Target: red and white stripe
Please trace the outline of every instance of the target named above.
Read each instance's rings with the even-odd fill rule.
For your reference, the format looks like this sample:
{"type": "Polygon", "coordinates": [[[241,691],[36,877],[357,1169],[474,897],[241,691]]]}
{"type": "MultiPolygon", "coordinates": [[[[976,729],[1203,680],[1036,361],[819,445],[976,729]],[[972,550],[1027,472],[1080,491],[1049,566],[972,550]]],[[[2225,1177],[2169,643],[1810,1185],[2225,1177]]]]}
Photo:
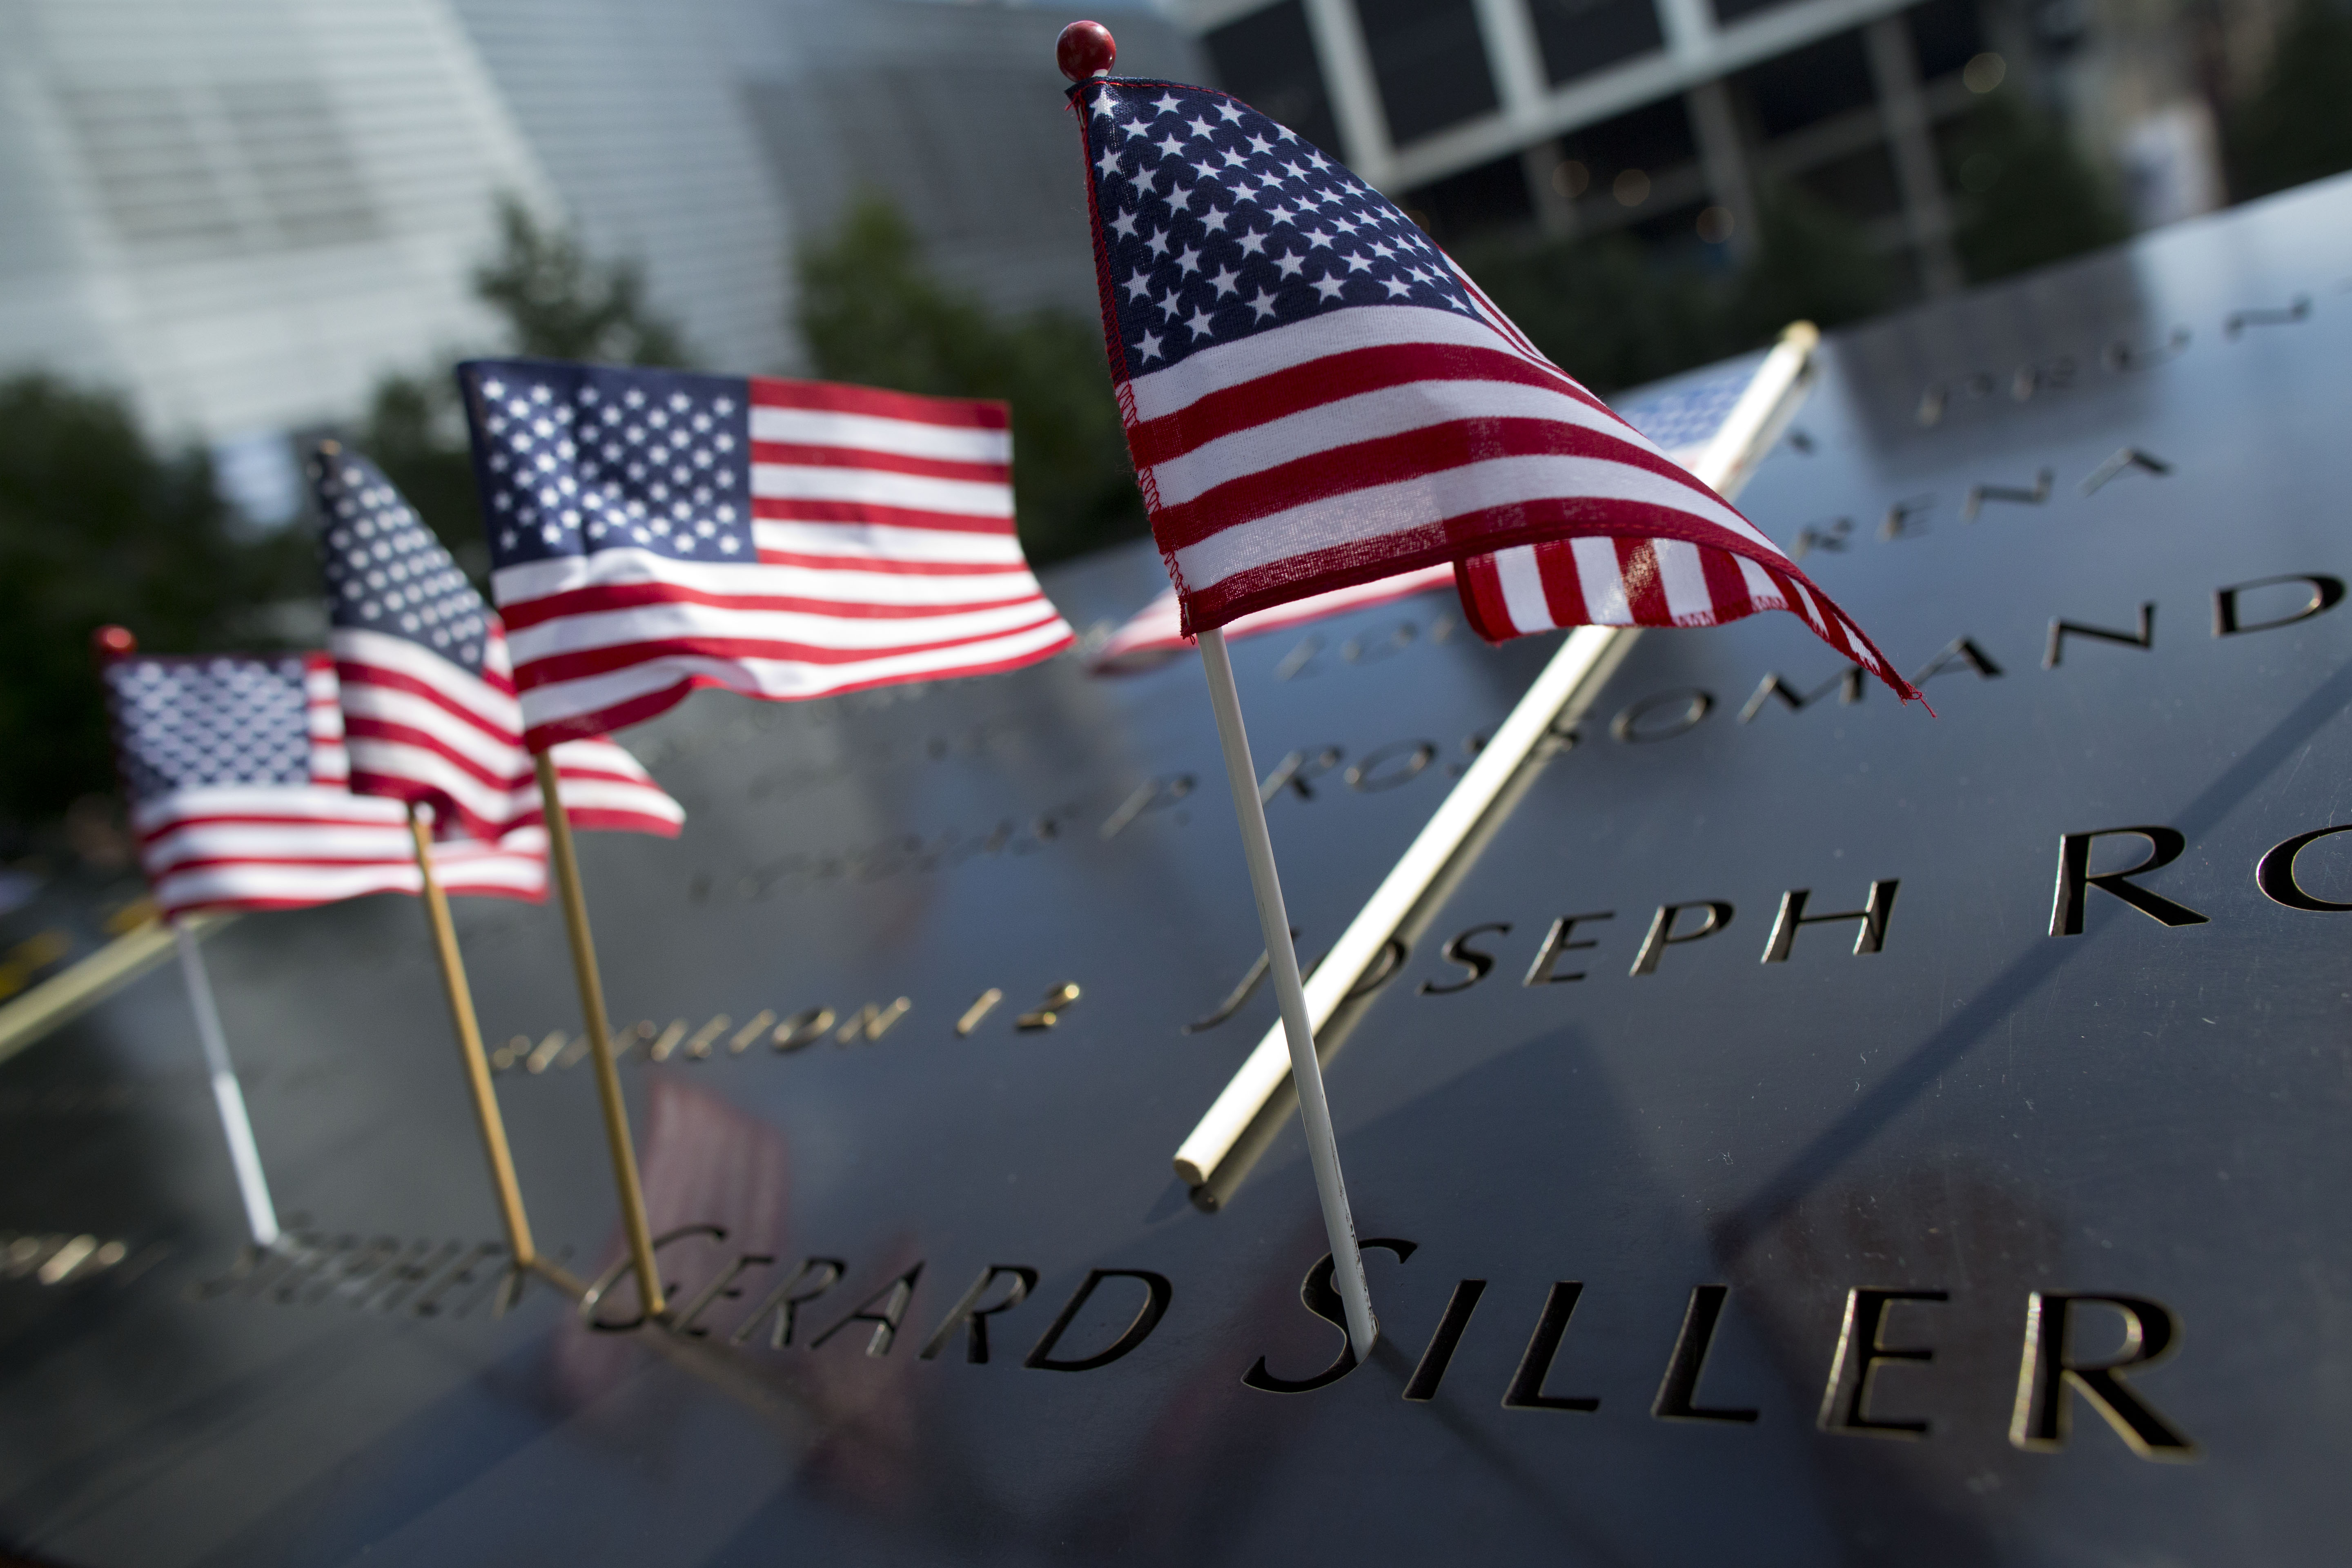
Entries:
{"type": "Polygon", "coordinates": [[[614,548],[501,568],[493,582],[511,645],[529,743],[532,748],[647,719],[704,685],[779,700],[1013,668],[1056,653],[1076,639],[1031,573],[1014,533],[1007,409],[1000,403],[934,398],[827,384],[750,378],[751,493],[757,563],[688,563],[646,551],[614,548]]]}
{"type": "MultiPolygon", "coordinates": [[[[154,899],[165,915],[208,909],[270,909],[305,907],[376,892],[422,893],[405,806],[400,801],[353,795],[347,784],[351,770],[335,668],[326,655],[311,655],[304,673],[312,779],[309,784],[212,785],[178,790],[134,807],[131,821],[154,899]]],[[[446,892],[543,900],[547,883],[545,833],[533,826],[493,844],[461,837],[436,844],[431,852],[436,873],[446,892]]]]}
{"type": "MultiPolygon", "coordinates": [[[[341,626],[330,633],[348,740],[351,787],[358,793],[425,803],[477,838],[499,841],[520,830],[538,833],[544,820],[532,760],[522,741],[522,719],[503,634],[491,616],[480,677],[411,639],[341,626]]],[[[677,836],[686,814],[631,754],[602,738],[564,742],[553,748],[562,801],[573,826],[677,836]]]]}
{"type": "MultiPolygon", "coordinates": [[[[1229,640],[1263,633],[1436,589],[1455,587],[1455,572],[1451,566],[1436,565],[1286,603],[1244,616],[1223,627],[1229,640]]],[[[1177,595],[1171,587],[1120,626],[1089,658],[1090,668],[1098,673],[1123,673],[1144,668],[1192,646],[1195,639],[1184,633],[1177,595]]]]}
{"type": "MultiPolygon", "coordinates": [[[[1552,541],[1541,557],[1595,562],[1623,542],[1632,575],[1591,601],[1607,614],[1621,600],[1629,624],[1706,624],[1783,601],[1865,666],[1895,679],[1853,624],[1830,607],[1769,538],[1546,358],[1455,268],[1481,316],[1403,305],[1329,312],[1192,354],[1166,370],[1132,377],[1121,387],[1130,442],[1159,541],[1184,606],[1186,630],[1223,625],[1263,608],[1411,570],[1552,541]]],[[[1485,631],[1541,630],[1514,618],[1535,601],[1502,595],[1496,572],[1473,566],[1465,605],[1485,631]]]]}
{"type": "MultiPolygon", "coordinates": [[[[1766,609],[1790,610],[1841,655],[1874,674],[1906,700],[1919,693],[1894,669],[1862,628],[1811,582],[1769,538],[1718,501],[1739,528],[1687,527],[1655,530],[1578,527],[1577,535],[1461,558],[1455,567],[1465,619],[1488,641],[1584,625],[1662,627],[1718,626],[1766,609]]],[[[1459,268],[1454,272],[1483,313],[1526,356],[1549,363],[1459,268]]],[[[1685,476],[1689,484],[1713,496],[1696,478],[1685,476]]]]}
{"type": "MultiPolygon", "coordinates": [[[[404,805],[394,800],[352,795],[340,786],[317,784],[288,786],[211,786],[182,790],[144,804],[131,813],[142,863],[156,901],[166,915],[207,909],[272,909],[303,907],[379,892],[421,893],[422,886],[404,805]]],[[[498,847],[463,838],[436,844],[432,851],[436,874],[446,892],[541,900],[547,880],[544,835],[530,829],[498,847]]]]}

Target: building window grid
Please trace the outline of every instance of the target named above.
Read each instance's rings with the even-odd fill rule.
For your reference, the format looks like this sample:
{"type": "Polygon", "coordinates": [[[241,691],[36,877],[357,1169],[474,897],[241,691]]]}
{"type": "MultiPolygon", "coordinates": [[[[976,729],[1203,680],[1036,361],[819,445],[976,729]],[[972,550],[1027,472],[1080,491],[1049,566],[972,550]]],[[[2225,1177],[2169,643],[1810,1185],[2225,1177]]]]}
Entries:
{"type": "MultiPolygon", "coordinates": [[[[1894,163],[1896,124],[1878,82],[1869,102],[1769,137],[1743,123],[1738,137],[1738,170],[1726,170],[1719,148],[1668,166],[1643,169],[1645,198],[1629,205],[1618,201],[1613,182],[1595,182],[1571,198],[1543,184],[1562,159],[1564,139],[1648,106],[1638,104],[1568,131],[1535,138],[1503,157],[1518,160],[1529,187],[1525,221],[1559,232],[1597,233],[1643,227],[1678,208],[1703,202],[1742,212],[1751,206],[1753,181],[1793,181],[1876,151],[1894,163]]],[[[1553,100],[1654,69],[1676,44],[1673,0],[1503,0],[1524,11],[1553,100]],[[1577,69],[1560,45],[1563,18],[1589,14],[1609,16],[1611,31],[1588,68],[1577,69]],[[1646,7],[1657,42],[1641,21],[1616,15],[1631,3],[1646,7]]],[[[1360,163],[1380,163],[1451,137],[1476,120],[1511,116],[1504,73],[1474,39],[1454,66],[1485,65],[1490,97],[1454,85],[1444,112],[1420,115],[1387,102],[1410,73],[1376,67],[1363,87],[1381,106],[1389,145],[1346,151],[1360,163]]],[[[1949,243],[1947,192],[1900,192],[1895,212],[1857,216],[1873,247],[1907,261],[1938,290],[1953,281],[1930,252],[1949,243]]],[[[1973,99],[1953,70],[1918,83],[1917,109],[1930,140],[1939,139],[1973,99]]],[[[1916,4],[1859,20],[1848,16],[1751,65],[1750,69],[1844,36],[1858,39],[1874,20],[1900,20],[1929,7],[1916,4]]],[[[1400,0],[1346,0],[1359,37],[1371,40],[1400,9],[1400,0]]],[[[1415,190],[1469,174],[1497,161],[1491,151],[1414,180],[1415,190]]],[[[1330,78],[1350,53],[1317,36],[1311,69],[1320,78],[1330,78]]],[[[1772,7],[1750,6],[1725,17],[1720,5],[1701,5],[1708,29],[1763,15],[1772,7]]],[[[1735,82],[1739,71],[1730,69],[1668,91],[1664,97],[1685,99],[1717,83],[1735,82]]],[[[1227,21],[1217,32],[1299,0],[1279,0],[1227,21]]]]}
{"type": "MultiPolygon", "coordinates": [[[[1895,163],[1895,129],[1883,85],[1873,85],[1870,99],[1846,110],[1773,134],[1760,134],[1747,114],[1738,132],[1738,172],[1731,174],[1704,153],[1674,164],[1642,170],[1642,201],[1620,202],[1615,181],[1595,181],[1568,200],[1538,184],[1568,155],[1560,146],[1577,132],[1560,132],[1512,153],[1527,173],[1530,221],[1558,233],[1611,233],[1650,226],[1679,208],[1717,204],[1739,213],[1750,206],[1752,181],[1796,181],[1874,153],[1895,163]]],[[[1892,212],[1855,214],[1871,247],[1909,262],[1937,292],[1958,281],[1932,253],[1950,238],[1945,192],[1902,191],[1892,212]]],[[[1543,46],[1543,66],[1554,97],[1591,87],[1611,75],[1651,68],[1671,36],[1666,0],[1640,0],[1655,22],[1659,43],[1599,59],[1580,73],[1560,74],[1553,48],[1559,25],[1545,38],[1543,4],[1568,10],[1577,0],[1505,0],[1525,9],[1543,46]]],[[[1919,111],[1933,140],[1974,100],[1955,69],[1919,86],[1919,111]]],[[[1756,66],[1848,37],[1860,43],[1873,21],[1847,21],[1791,43],[1756,66]]],[[[1380,70],[1370,86],[1391,128],[1422,121],[1387,102],[1404,74],[1380,70]]],[[[1395,138],[1401,152],[1461,127],[1460,112],[1417,139],[1395,138]]],[[[1415,184],[1418,189],[1470,174],[1494,161],[1489,156],[1415,184]]],[[[1666,95],[1681,99],[1741,75],[1733,70],[1666,95]]],[[[1503,70],[1485,60],[1494,89],[1494,113],[1503,113],[1503,70]]],[[[1748,7],[1725,17],[1711,6],[1709,21],[1742,21],[1768,7],[1748,7]]],[[[1916,5],[1890,12],[1876,21],[1899,21],[1916,5]]],[[[1368,0],[1352,0],[1360,25],[1368,0]]],[[[1398,0],[1370,0],[1394,13],[1398,0]]],[[[1640,29],[1618,18],[1618,34],[1640,29]]],[[[1583,0],[1583,9],[1602,9],[1598,0],[1583,0]]]]}

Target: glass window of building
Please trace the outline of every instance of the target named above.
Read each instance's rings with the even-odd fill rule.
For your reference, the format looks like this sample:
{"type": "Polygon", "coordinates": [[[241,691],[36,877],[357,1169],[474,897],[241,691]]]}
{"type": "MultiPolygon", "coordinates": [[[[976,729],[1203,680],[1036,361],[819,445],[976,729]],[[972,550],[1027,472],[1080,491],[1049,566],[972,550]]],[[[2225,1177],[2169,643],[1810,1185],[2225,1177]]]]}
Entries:
{"type": "Polygon", "coordinates": [[[1358,0],[1358,12],[1382,100],[1391,141],[1402,146],[1494,110],[1498,100],[1472,0],[1358,0]]]}
{"type": "Polygon", "coordinates": [[[1283,1],[1208,32],[1203,40],[1215,70],[1218,85],[1338,159],[1345,156],[1301,0],[1283,1]]]}
{"type": "Polygon", "coordinates": [[[1549,81],[1557,86],[1663,47],[1663,33],[1654,0],[1529,0],[1529,10],[1549,81]]]}

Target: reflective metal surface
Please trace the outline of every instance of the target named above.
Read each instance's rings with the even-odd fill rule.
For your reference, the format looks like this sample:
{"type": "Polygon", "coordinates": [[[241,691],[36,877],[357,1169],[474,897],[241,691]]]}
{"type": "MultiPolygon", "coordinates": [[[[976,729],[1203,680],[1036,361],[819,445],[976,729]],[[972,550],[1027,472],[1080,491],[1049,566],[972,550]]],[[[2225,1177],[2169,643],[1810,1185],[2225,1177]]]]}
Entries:
{"type": "MultiPolygon", "coordinates": [[[[1013,677],[782,709],[705,696],[628,739],[692,815],[677,843],[585,836],[583,865],[674,1316],[636,1326],[556,910],[461,903],[457,919],[539,1245],[596,1289],[587,1319],[540,1282],[504,1302],[493,1209],[420,909],[399,898],[234,921],[206,945],[293,1256],[242,1257],[236,1199],[173,975],[159,971],[0,1069],[0,1542],[56,1563],[581,1562],[1507,1560],[1582,1563],[2332,1562],[2352,1528],[2347,1114],[2352,966],[2352,759],[2346,363],[2352,363],[2352,187],[2340,183],[2167,233],[2121,254],[1832,338],[1822,384],[1744,502],[1925,684],[1938,718],[1859,688],[1788,616],[1643,637],[1356,1023],[1327,1070],[1385,1338],[1367,1365],[1348,1367],[1296,1122],[1197,1200],[1170,1176],[1169,1155],[1273,1015],[1198,667],[1094,681],[1072,659],[1013,677]]],[[[1549,649],[1484,649],[1430,596],[1235,647],[1301,952],[1330,942],[1549,649]]],[[[1130,552],[1054,583],[1080,626],[1143,602],[1158,563],[1130,552]]]]}

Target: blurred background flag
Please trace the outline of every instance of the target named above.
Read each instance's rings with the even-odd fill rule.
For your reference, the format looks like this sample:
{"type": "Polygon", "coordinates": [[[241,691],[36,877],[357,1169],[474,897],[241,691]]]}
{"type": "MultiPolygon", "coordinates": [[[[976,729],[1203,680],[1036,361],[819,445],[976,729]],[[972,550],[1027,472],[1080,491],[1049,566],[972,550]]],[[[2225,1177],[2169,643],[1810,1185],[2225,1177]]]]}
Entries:
{"type": "MultiPolygon", "coordinates": [[[[173,658],[131,655],[108,660],[104,673],[140,858],[157,903],[167,918],[195,910],[294,908],[383,891],[416,893],[421,884],[401,803],[352,794],[335,669],[325,654],[220,655],[173,658]]],[[[541,899],[546,889],[545,850],[459,839],[436,845],[433,863],[448,891],[541,899]]]]}
{"type": "Polygon", "coordinates": [[[471,362],[458,367],[493,561],[493,592],[509,627],[528,744],[534,750],[652,717],[702,685],[776,700],[1009,669],[1054,655],[1076,640],[1031,574],[1014,531],[1006,408],[1001,403],[928,397],[827,384],[509,360],[471,362]]]}
{"type": "MultiPolygon", "coordinates": [[[[331,651],[340,680],[354,792],[429,805],[444,823],[488,841],[540,827],[543,820],[501,622],[448,553],[373,462],[330,441],[314,455],[310,473],[320,507],[331,651]]],[[[564,742],[554,749],[562,797],[573,826],[677,836],[686,815],[631,755],[611,741],[593,739],[564,742]]]]}

